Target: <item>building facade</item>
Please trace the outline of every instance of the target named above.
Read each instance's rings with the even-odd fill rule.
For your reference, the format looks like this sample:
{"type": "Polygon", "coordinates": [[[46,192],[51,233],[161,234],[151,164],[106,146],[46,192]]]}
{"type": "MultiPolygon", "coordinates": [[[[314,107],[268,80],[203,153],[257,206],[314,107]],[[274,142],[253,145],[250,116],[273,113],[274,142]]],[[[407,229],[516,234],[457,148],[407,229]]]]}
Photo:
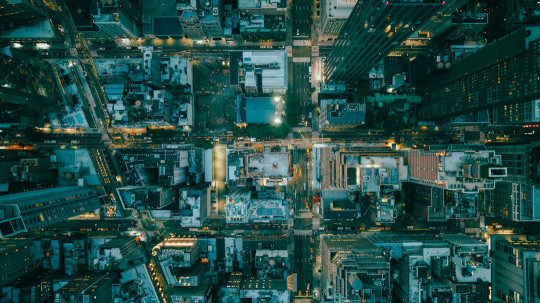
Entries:
{"type": "Polygon", "coordinates": [[[338,37],[339,34],[354,8],[358,0],[322,0],[321,3],[320,32],[320,39],[331,41],[338,37]]]}
{"type": "Polygon", "coordinates": [[[94,211],[101,207],[97,193],[94,189],[72,186],[74,187],[57,187],[14,194],[0,197],[0,222],[2,222],[0,230],[0,237],[10,236],[25,231],[29,231],[36,228],[45,227],[84,213],[94,211]]]}
{"type": "Polygon", "coordinates": [[[451,145],[446,148],[438,148],[434,150],[414,150],[406,152],[409,169],[409,176],[408,181],[416,184],[409,187],[410,192],[416,196],[414,206],[414,214],[425,217],[428,221],[444,221],[448,219],[458,219],[477,218],[480,197],[486,191],[494,190],[496,183],[507,177],[507,168],[502,166],[501,156],[481,145],[451,145]]]}
{"type": "Polygon", "coordinates": [[[321,302],[380,302],[387,303],[391,302],[390,271],[390,264],[389,255],[384,253],[369,240],[363,236],[355,235],[326,235],[321,238],[321,302]]]}
{"type": "Polygon", "coordinates": [[[433,15],[444,8],[445,1],[413,1],[396,0],[388,1],[373,0],[369,1],[358,1],[342,29],[324,66],[324,75],[327,81],[354,85],[360,79],[367,79],[369,70],[376,65],[388,54],[408,37],[433,15]]]}
{"type": "Polygon", "coordinates": [[[487,109],[490,111],[494,124],[517,124],[540,121],[540,93],[539,89],[540,81],[538,77],[540,66],[540,26],[528,26],[517,30],[453,64],[452,69],[417,86],[417,91],[424,95],[424,104],[420,114],[422,119],[431,120],[447,120],[455,116],[487,109]]]}
{"type": "Polygon", "coordinates": [[[502,157],[502,165],[508,168],[508,177],[496,183],[495,190],[486,192],[487,209],[488,213],[515,221],[536,221],[540,220],[540,179],[537,168],[538,167],[540,147],[538,141],[533,143],[518,145],[495,145],[491,147],[494,151],[502,157]]]}
{"type": "Polygon", "coordinates": [[[511,235],[513,236],[492,236],[491,240],[493,253],[493,274],[492,289],[493,297],[504,302],[536,302],[540,301],[540,294],[538,291],[538,286],[540,282],[540,241],[533,239],[529,239],[525,236],[511,235]]]}
{"type": "Polygon", "coordinates": [[[114,0],[110,1],[92,1],[92,15],[94,23],[99,27],[100,32],[100,38],[110,39],[127,38],[135,38],[139,36],[139,9],[128,0],[114,0]]]}

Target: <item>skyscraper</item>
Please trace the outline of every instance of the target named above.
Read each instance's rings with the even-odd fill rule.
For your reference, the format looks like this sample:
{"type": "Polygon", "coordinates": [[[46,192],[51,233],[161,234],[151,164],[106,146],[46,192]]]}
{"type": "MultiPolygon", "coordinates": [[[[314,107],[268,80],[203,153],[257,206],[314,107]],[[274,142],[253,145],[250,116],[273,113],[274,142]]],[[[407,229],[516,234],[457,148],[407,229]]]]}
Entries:
{"type": "Polygon", "coordinates": [[[27,24],[31,24],[37,21],[45,20],[45,14],[41,10],[39,3],[34,3],[34,1],[26,0],[0,0],[0,30],[4,29],[8,29],[27,24]]]}
{"type": "Polygon", "coordinates": [[[422,119],[431,120],[447,120],[456,116],[488,109],[495,124],[514,124],[534,122],[540,121],[540,94],[539,90],[540,80],[538,76],[540,68],[540,26],[525,26],[473,53],[460,61],[454,63],[449,71],[443,74],[433,77],[429,80],[417,86],[417,92],[424,95],[424,103],[420,114],[422,119]]]}
{"type": "Polygon", "coordinates": [[[444,9],[447,1],[437,0],[393,0],[389,1],[379,0],[358,1],[335,43],[333,49],[324,66],[324,73],[327,81],[342,83],[353,84],[362,78],[367,78],[368,70],[377,64],[396,47],[407,38],[434,14],[444,9]]]}
{"type": "Polygon", "coordinates": [[[493,273],[492,290],[494,301],[501,300],[504,302],[538,302],[540,299],[540,294],[538,290],[540,271],[540,241],[535,237],[530,237],[519,235],[495,235],[491,237],[493,261],[493,273]]]}
{"type": "Polygon", "coordinates": [[[98,199],[96,190],[89,188],[71,186],[69,187],[56,187],[8,195],[0,197],[0,238],[15,235],[22,232],[51,225],[55,223],[61,222],[78,215],[98,209],[101,206],[98,199]]]}
{"type": "Polygon", "coordinates": [[[502,157],[502,165],[508,169],[508,177],[496,183],[495,190],[486,192],[485,203],[488,208],[488,212],[494,215],[515,221],[540,221],[540,177],[538,169],[540,158],[540,142],[533,142],[528,144],[496,145],[489,147],[502,157]]]}
{"type": "Polygon", "coordinates": [[[417,195],[414,200],[414,215],[425,217],[429,221],[445,221],[449,219],[458,219],[477,218],[478,212],[479,198],[483,192],[493,190],[496,183],[507,177],[507,168],[501,166],[501,156],[491,150],[487,150],[484,145],[450,145],[447,149],[423,150],[415,150],[407,151],[409,170],[409,181],[417,184],[412,191],[417,195]]]}
{"type": "Polygon", "coordinates": [[[139,7],[130,3],[133,1],[125,0],[115,0],[103,1],[94,1],[92,8],[92,15],[94,22],[99,28],[101,32],[100,38],[110,39],[121,38],[134,38],[139,36],[138,21],[139,23],[139,7]]]}

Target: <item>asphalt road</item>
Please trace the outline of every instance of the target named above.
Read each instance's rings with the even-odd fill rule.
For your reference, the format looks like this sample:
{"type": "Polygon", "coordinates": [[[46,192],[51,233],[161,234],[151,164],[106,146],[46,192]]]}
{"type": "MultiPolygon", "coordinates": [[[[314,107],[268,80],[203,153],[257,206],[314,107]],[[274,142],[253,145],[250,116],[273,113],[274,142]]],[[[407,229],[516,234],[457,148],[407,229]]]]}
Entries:
{"type": "MultiPolygon", "coordinates": [[[[309,90],[311,86],[309,79],[310,79],[309,70],[310,62],[292,62],[292,60],[289,60],[289,69],[290,73],[289,82],[289,93],[292,97],[299,101],[299,103],[302,108],[306,107],[307,104],[311,103],[309,90]]],[[[302,114],[307,114],[307,112],[303,111],[302,114]]]]}
{"type": "MultiPolygon", "coordinates": [[[[297,288],[301,293],[302,297],[306,295],[308,284],[310,285],[310,295],[313,288],[313,263],[315,259],[314,243],[310,243],[311,241],[315,242],[315,238],[305,235],[300,236],[294,236],[295,244],[294,253],[296,265],[298,282],[297,280],[297,288]]],[[[295,293],[296,296],[299,293],[295,293]]]]}
{"type": "Polygon", "coordinates": [[[292,3],[292,10],[291,8],[292,16],[292,24],[293,22],[292,35],[294,37],[311,37],[311,26],[313,22],[312,17],[312,8],[313,0],[293,0],[292,3]]]}
{"type": "Polygon", "coordinates": [[[295,205],[296,215],[298,215],[303,211],[307,211],[311,208],[312,204],[309,191],[310,187],[308,175],[312,172],[309,168],[309,163],[306,152],[305,150],[298,150],[298,160],[294,178],[295,182],[296,203],[295,205]]]}

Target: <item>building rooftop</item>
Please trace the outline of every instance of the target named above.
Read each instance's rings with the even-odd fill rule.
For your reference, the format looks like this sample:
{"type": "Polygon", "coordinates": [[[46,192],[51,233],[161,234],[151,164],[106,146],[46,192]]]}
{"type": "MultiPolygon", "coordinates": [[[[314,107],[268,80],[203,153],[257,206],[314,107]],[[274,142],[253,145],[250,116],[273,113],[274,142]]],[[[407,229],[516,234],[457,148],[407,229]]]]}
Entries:
{"type": "Polygon", "coordinates": [[[409,243],[430,244],[442,244],[447,245],[445,241],[442,238],[432,234],[407,234],[387,233],[383,233],[378,232],[374,233],[368,233],[366,236],[371,242],[375,244],[390,243],[409,243]]]}
{"type": "Polygon", "coordinates": [[[487,245],[487,244],[477,239],[475,239],[463,234],[441,234],[440,237],[445,240],[449,243],[455,246],[468,245],[487,245]]]}
{"type": "Polygon", "coordinates": [[[336,18],[347,19],[350,15],[354,7],[358,1],[359,0],[328,0],[328,1],[326,5],[327,13],[328,17],[332,18],[336,18]]]}
{"type": "Polygon", "coordinates": [[[143,67],[143,63],[142,58],[138,58],[134,59],[95,59],[94,62],[99,76],[101,77],[122,76],[126,76],[137,72],[142,73],[143,67]]]}
{"type": "Polygon", "coordinates": [[[198,239],[196,238],[168,238],[158,244],[154,248],[168,249],[170,248],[175,249],[190,248],[196,246],[197,244],[198,239]]]}
{"type": "Polygon", "coordinates": [[[70,195],[90,194],[95,193],[94,189],[75,186],[68,186],[66,187],[56,187],[38,190],[12,194],[4,196],[0,196],[0,204],[15,204],[23,202],[30,203],[34,203],[47,202],[52,200],[64,198],[70,195]]]}
{"type": "Polygon", "coordinates": [[[287,219],[287,212],[286,205],[283,200],[271,200],[265,199],[263,200],[257,199],[252,200],[252,205],[253,213],[251,219],[256,221],[258,218],[263,219],[268,219],[272,218],[273,220],[282,219],[287,219]]]}
{"type": "Polygon", "coordinates": [[[32,25],[24,26],[19,27],[9,31],[4,31],[0,36],[0,38],[13,39],[35,39],[54,38],[55,34],[50,22],[47,20],[32,25]]]}
{"type": "Polygon", "coordinates": [[[286,51],[282,50],[275,50],[273,51],[247,51],[243,52],[243,58],[241,67],[244,69],[245,83],[246,87],[256,87],[260,84],[263,88],[287,88],[286,61],[286,51]],[[257,75],[261,75],[261,82],[257,82],[257,75]]]}
{"type": "Polygon", "coordinates": [[[325,109],[323,112],[324,116],[320,120],[323,127],[331,127],[334,125],[346,125],[361,124],[365,123],[366,109],[365,104],[353,103],[349,103],[344,99],[320,99],[321,109],[325,109]]]}
{"type": "Polygon", "coordinates": [[[249,278],[245,278],[241,283],[241,289],[250,290],[287,290],[287,284],[285,280],[271,279],[263,279],[249,278]]]}
{"type": "Polygon", "coordinates": [[[183,31],[182,26],[178,17],[154,17],[154,26],[153,31],[154,35],[159,36],[183,36],[183,31]]]}
{"type": "Polygon", "coordinates": [[[240,9],[261,8],[285,8],[286,6],[286,1],[280,0],[239,0],[238,3],[238,8],[240,9]]]}
{"type": "Polygon", "coordinates": [[[267,256],[270,258],[280,257],[283,258],[288,258],[289,256],[288,251],[286,250],[269,250],[263,249],[261,250],[256,250],[255,257],[259,256],[261,257],[266,255],[267,256]]]}
{"type": "Polygon", "coordinates": [[[249,154],[245,156],[246,169],[246,173],[247,177],[286,177],[289,175],[290,157],[290,153],[283,153],[267,152],[262,154],[249,154]]]}
{"type": "Polygon", "coordinates": [[[379,250],[369,239],[364,236],[360,235],[348,234],[343,235],[325,235],[321,237],[321,243],[326,246],[330,250],[350,251],[367,250],[379,250]]]}
{"type": "Polygon", "coordinates": [[[276,117],[276,108],[274,103],[271,97],[246,97],[246,123],[273,123],[276,117]]]}
{"type": "Polygon", "coordinates": [[[199,297],[206,296],[210,289],[211,285],[207,284],[200,284],[197,286],[184,286],[174,287],[172,290],[172,296],[183,297],[199,297]]]}
{"type": "Polygon", "coordinates": [[[198,0],[200,1],[199,10],[199,19],[203,22],[208,22],[217,21],[219,20],[220,12],[219,0],[198,0]]]}

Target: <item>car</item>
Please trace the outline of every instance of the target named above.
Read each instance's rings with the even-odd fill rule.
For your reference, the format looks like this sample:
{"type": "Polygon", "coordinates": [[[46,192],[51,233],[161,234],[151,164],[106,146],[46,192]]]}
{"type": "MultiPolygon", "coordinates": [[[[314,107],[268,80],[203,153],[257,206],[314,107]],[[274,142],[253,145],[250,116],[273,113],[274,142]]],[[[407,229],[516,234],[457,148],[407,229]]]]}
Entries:
{"type": "Polygon", "coordinates": [[[313,81],[312,80],[310,76],[309,78],[309,82],[313,81]]]}
{"type": "Polygon", "coordinates": [[[301,35],[300,34],[300,32],[298,28],[297,30],[297,36],[301,35]]]}

